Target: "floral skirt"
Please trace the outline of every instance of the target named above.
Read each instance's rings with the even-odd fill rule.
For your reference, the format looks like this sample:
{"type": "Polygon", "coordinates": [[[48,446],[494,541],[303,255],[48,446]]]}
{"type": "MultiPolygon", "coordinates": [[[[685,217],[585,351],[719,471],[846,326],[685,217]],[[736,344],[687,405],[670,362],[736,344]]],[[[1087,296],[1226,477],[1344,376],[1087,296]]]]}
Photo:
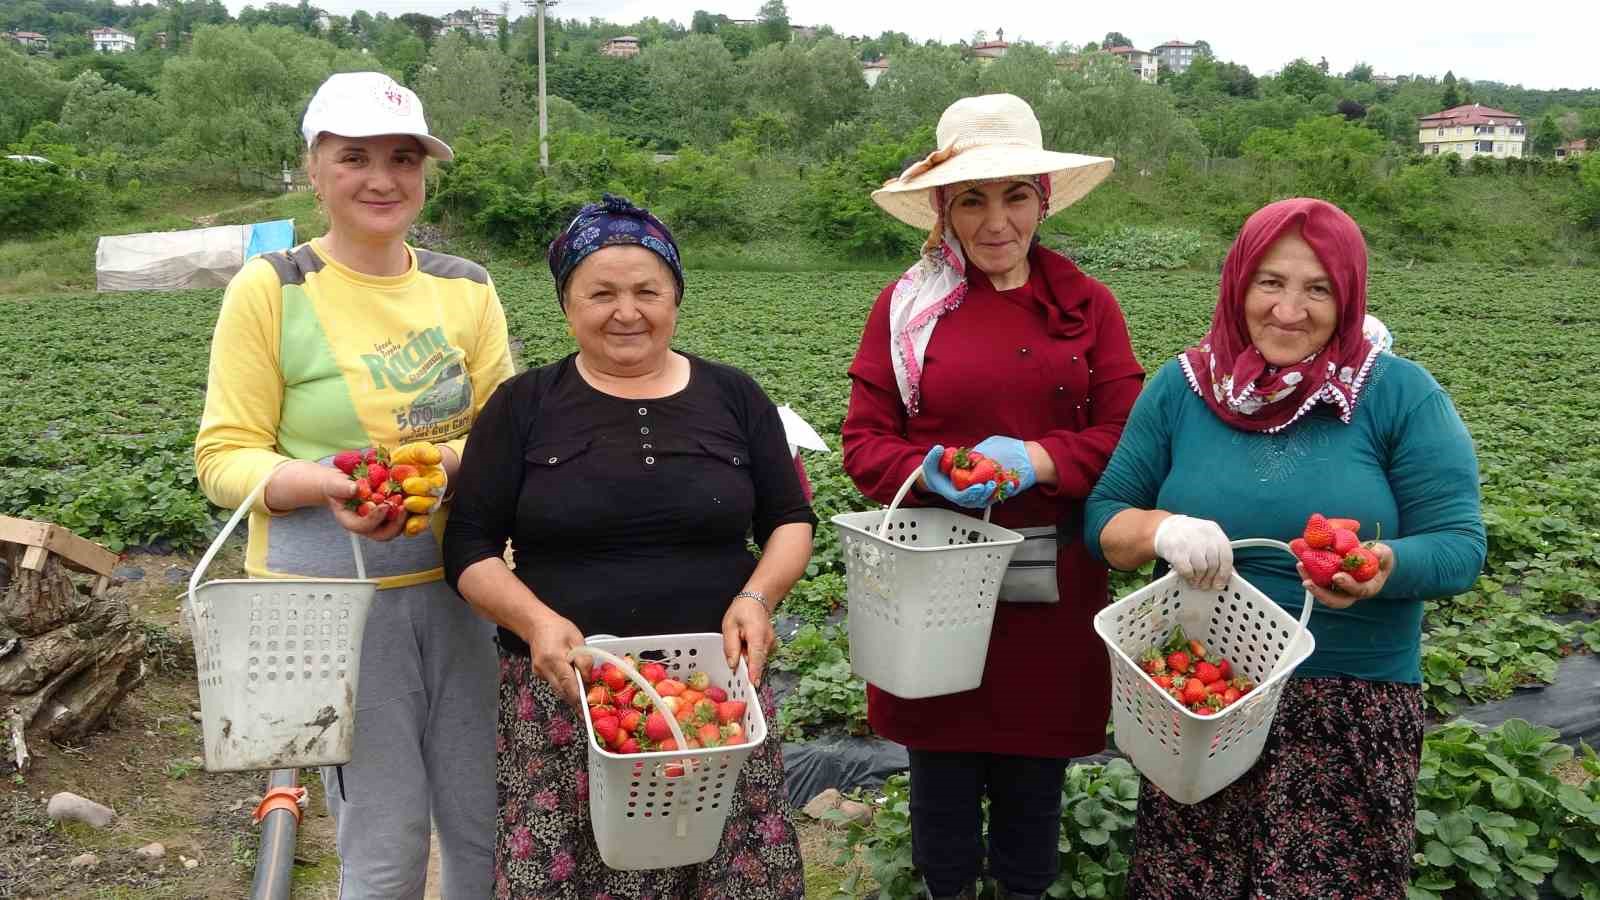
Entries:
{"type": "Polygon", "coordinates": [[[1340,678],[1291,679],[1285,687],[1269,737],[1255,766],[1231,786],[1195,805],[1179,805],[1146,781],[1138,805],[1134,855],[1128,885],[1129,900],[1167,900],[1251,898],[1338,900],[1403,900],[1408,892],[1415,838],[1415,788],[1425,727],[1421,686],[1340,678]]]}
{"type": "MultiPolygon", "coordinates": [[[[742,765],[718,852],[704,864],[670,869],[625,872],[608,868],[601,860],[590,823],[586,742],[581,719],[533,672],[529,659],[500,652],[497,763],[498,814],[495,856],[495,897],[561,900],[762,900],[804,897],[804,880],[798,842],[786,796],[780,742],[775,732],[742,765]]],[[[768,721],[776,721],[770,689],[764,684],[759,693],[768,721]]]]}

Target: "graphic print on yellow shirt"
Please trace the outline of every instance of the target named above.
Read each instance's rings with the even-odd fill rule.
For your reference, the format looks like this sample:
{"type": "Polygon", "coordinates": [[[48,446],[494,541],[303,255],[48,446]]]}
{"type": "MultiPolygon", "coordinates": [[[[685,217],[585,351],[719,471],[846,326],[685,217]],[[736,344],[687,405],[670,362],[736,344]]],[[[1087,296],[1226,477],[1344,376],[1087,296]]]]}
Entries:
{"type": "MultiPolygon", "coordinates": [[[[512,373],[503,313],[486,271],[464,259],[413,249],[414,266],[402,276],[378,277],[351,271],[307,244],[248,265],[231,284],[217,324],[206,412],[197,444],[197,470],[207,494],[221,504],[240,502],[254,483],[287,458],[326,461],[339,450],[378,445],[393,447],[416,440],[450,444],[459,455],[475,414],[495,387],[512,373]],[[275,386],[282,396],[265,396],[275,386]]],[[[252,576],[349,576],[354,570],[348,538],[325,508],[310,508],[270,517],[258,502],[245,565],[252,576]]],[[[383,543],[363,541],[368,572],[390,588],[440,577],[438,538],[445,515],[439,514],[430,533],[383,543]]]]}

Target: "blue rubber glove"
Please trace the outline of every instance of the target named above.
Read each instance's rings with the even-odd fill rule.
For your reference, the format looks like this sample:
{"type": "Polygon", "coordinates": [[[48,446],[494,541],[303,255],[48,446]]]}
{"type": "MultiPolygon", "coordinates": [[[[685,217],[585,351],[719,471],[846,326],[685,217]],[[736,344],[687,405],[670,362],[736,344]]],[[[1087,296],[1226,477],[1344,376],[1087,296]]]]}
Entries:
{"type": "Polygon", "coordinates": [[[1009,493],[1007,499],[1029,489],[1037,483],[1037,477],[1023,441],[1010,437],[996,435],[986,438],[973,448],[977,452],[994,461],[1001,469],[1012,470],[1017,473],[1019,483],[1018,487],[1009,493]]]}
{"type": "Polygon", "coordinates": [[[926,488],[932,492],[959,506],[967,508],[981,508],[989,504],[996,489],[996,482],[974,483],[964,490],[956,490],[949,477],[939,471],[939,467],[945,448],[941,445],[935,445],[925,457],[923,464],[923,478],[926,488]]]}

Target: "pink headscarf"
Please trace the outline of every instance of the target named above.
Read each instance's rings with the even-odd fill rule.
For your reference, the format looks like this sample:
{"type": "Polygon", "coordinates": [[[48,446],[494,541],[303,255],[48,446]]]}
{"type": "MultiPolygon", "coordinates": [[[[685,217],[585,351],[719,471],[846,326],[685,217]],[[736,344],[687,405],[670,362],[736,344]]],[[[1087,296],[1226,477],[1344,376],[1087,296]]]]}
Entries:
{"type": "Polygon", "coordinates": [[[1231,248],[1221,274],[1219,296],[1210,330],[1200,344],[1184,351],[1179,357],[1190,385],[1214,413],[1235,429],[1273,433],[1286,428],[1322,401],[1339,407],[1340,420],[1348,424],[1378,349],[1362,334],[1366,310],[1367,249],[1359,227],[1343,210],[1323,200],[1296,197],[1270,204],[1249,217],[1231,248]],[[1291,366],[1276,367],[1267,362],[1250,338],[1245,313],[1245,297],[1263,256],[1281,236],[1297,229],[1314,252],[1331,280],[1337,306],[1336,328],[1327,343],[1312,356],[1291,366]]]}

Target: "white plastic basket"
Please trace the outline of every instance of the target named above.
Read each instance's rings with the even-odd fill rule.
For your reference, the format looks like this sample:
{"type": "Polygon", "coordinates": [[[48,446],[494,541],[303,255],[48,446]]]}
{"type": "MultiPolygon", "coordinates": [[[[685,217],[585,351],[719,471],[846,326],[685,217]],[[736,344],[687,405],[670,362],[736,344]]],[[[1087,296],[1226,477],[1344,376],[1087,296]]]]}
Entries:
{"type": "Polygon", "coordinates": [[[261,770],[344,764],[352,757],[362,634],[378,582],[365,579],[364,561],[356,535],[350,534],[358,578],[224,579],[199,583],[208,566],[265,485],[265,479],[241,504],[201,559],[189,581],[187,608],[195,651],[201,708],[205,767],[210,772],[261,770]]]}
{"type": "Polygon", "coordinates": [[[941,508],[898,508],[920,471],[906,479],[887,509],[835,515],[831,520],[838,530],[845,557],[851,665],[854,672],[873,685],[896,696],[912,699],[950,694],[973,689],[981,685],[999,588],[1012,555],[1023,540],[1022,534],[990,523],[986,507],[983,520],[941,508]]]}
{"type": "MultiPolygon", "coordinates": [[[[673,679],[684,680],[695,671],[705,671],[713,684],[726,685],[728,699],[747,703],[742,725],[747,743],[725,747],[684,750],[684,738],[673,718],[666,717],[680,750],[620,755],[597,746],[593,736],[593,722],[586,703],[583,712],[588,759],[590,816],[601,860],[610,868],[622,870],[656,869],[696,864],[711,859],[719,846],[741,767],[748,756],[767,740],[768,730],[756,688],[752,684],[743,658],[734,672],[727,665],[719,632],[628,638],[591,638],[573,653],[587,652],[617,664],[625,653],[639,661],[660,661],[673,679]]],[[[638,687],[662,710],[661,699],[643,676],[620,665],[638,687]]]]}
{"type": "MultiPolygon", "coordinates": [[[[1174,572],[1108,606],[1095,616],[1093,627],[1106,644],[1111,667],[1113,724],[1116,745],[1142,774],[1176,802],[1197,804],[1235,781],[1254,765],[1268,736],[1283,687],[1293,670],[1314,652],[1315,640],[1305,626],[1315,602],[1308,592],[1298,621],[1270,598],[1234,572],[1224,592],[1192,589],[1174,572]],[[1197,716],[1171,698],[1136,662],[1146,648],[1165,642],[1174,624],[1181,624],[1186,634],[1230,661],[1235,672],[1248,676],[1258,686],[1240,700],[1211,716],[1197,716]]],[[[1289,551],[1288,545],[1267,538],[1233,541],[1234,549],[1265,547],[1289,551]]]]}

